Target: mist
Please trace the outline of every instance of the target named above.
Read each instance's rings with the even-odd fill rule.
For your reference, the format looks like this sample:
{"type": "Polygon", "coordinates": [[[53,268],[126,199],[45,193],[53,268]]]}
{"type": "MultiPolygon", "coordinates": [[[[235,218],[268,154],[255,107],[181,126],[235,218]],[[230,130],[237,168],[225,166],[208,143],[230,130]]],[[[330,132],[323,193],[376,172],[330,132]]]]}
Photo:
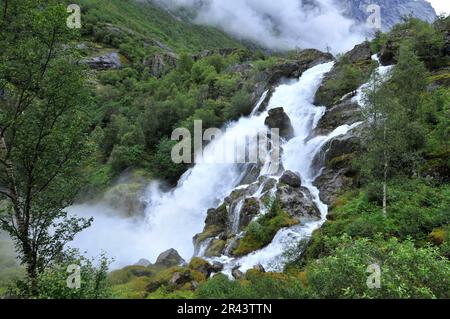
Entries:
{"type": "Polygon", "coordinates": [[[253,41],[269,49],[280,50],[315,48],[321,50],[330,49],[334,54],[350,50],[354,45],[363,41],[365,37],[362,26],[356,25],[354,21],[345,17],[332,0],[248,0],[158,0],[166,6],[173,8],[188,7],[196,12],[195,23],[215,26],[240,39],[253,41]]]}

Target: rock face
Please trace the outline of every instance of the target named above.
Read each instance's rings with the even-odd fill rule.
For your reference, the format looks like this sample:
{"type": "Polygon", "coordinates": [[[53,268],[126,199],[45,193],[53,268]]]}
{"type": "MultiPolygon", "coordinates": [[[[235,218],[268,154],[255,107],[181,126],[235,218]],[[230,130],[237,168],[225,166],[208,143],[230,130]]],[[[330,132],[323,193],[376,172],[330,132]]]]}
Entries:
{"type": "Polygon", "coordinates": [[[345,124],[352,124],[358,122],[362,120],[362,116],[360,108],[356,102],[351,99],[346,99],[328,109],[324,115],[319,122],[317,127],[315,133],[319,135],[327,135],[332,132],[336,128],[345,124]]]}
{"type": "Polygon", "coordinates": [[[265,125],[272,129],[279,129],[279,135],[283,138],[287,140],[291,139],[294,135],[294,130],[290,119],[282,107],[269,110],[269,114],[265,121],[265,125]]]}
{"type": "Polygon", "coordinates": [[[343,96],[358,88],[362,84],[367,82],[373,69],[375,63],[371,58],[372,54],[369,42],[365,42],[356,46],[348,52],[337,62],[329,73],[325,75],[324,79],[315,96],[315,105],[320,105],[330,107],[338,103],[343,96]],[[345,76],[345,69],[344,67],[347,62],[351,64],[351,66],[360,70],[362,75],[357,83],[352,88],[336,88],[335,83],[343,80],[345,76]]]}
{"type": "Polygon", "coordinates": [[[335,200],[346,188],[354,183],[353,177],[355,176],[355,172],[352,168],[351,162],[356,155],[360,150],[360,129],[355,129],[345,135],[337,137],[328,142],[314,160],[314,164],[318,167],[322,167],[325,166],[320,176],[316,179],[315,184],[319,189],[321,198],[324,203],[331,205],[335,200]]]}
{"type": "Polygon", "coordinates": [[[165,52],[167,53],[155,54],[154,56],[148,57],[143,61],[143,65],[149,68],[150,74],[155,77],[159,78],[166,74],[172,69],[176,67],[179,57],[177,54],[170,52],[165,52]]]}
{"type": "Polygon", "coordinates": [[[179,254],[175,249],[169,249],[159,255],[155,264],[157,265],[161,265],[167,267],[177,266],[185,262],[179,254]]]}
{"type": "Polygon", "coordinates": [[[298,188],[301,187],[301,179],[299,175],[291,171],[288,171],[284,172],[280,179],[280,183],[281,183],[285,184],[294,188],[298,188]]]}
{"type": "Polygon", "coordinates": [[[116,52],[112,52],[103,55],[94,57],[87,60],[86,61],[89,66],[94,69],[99,70],[114,69],[118,69],[122,67],[119,54],[116,52]]]}
{"type": "Polygon", "coordinates": [[[314,66],[327,62],[334,60],[334,56],[329,53],[325,53],[314,49],[307,49],[301,51],[294,56],[292,61],[280,64],[275,65],[270,72],[270,76],[269,83],[274,84],[278,82],[283,78],[296,78],[300,77],[302,73],[314,66]]]}
{"type": "Polygon", "coordinates": [[[289,185],[285,184],[279,184],[277,188],[276,194],[280,202],[282,210],[288,213],[292,217],[299,219],[307,218],[308,219],[315,219],[320,218],[320,212],[314,203],[311,195],[308,189],[304,187],[293,187],[289,185]]]}
{"type": "Polygon", "coordinates": [[[410,15],[425,21],[432,22],[436,17],[436,13],[430,3],[424,0],[340,0],[336,1],[343,9],[345,15],[360,23],[365,23],[371,14],[367,10],[368,5],[373,4],[379,5],[381,9],[381,23],[383,31],[388,31],[397,23],[401,22],[402,17],[410,15]]]}

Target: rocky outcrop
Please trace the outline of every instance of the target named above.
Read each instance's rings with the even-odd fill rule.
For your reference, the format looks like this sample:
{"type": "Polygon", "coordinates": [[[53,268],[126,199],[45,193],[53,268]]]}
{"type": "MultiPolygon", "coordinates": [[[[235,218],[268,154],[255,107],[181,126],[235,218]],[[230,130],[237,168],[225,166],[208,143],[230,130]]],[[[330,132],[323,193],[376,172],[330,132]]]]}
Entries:
{"type": "Polygon", "coordinates": [[[184,263],[185,262],[184,260],[175,249],[169,249],[159,255],[155,264],[156,265],[160,265],[166,267],[171,267],[180,265],[184,263]]]}
{"type": "Polygon", "coordinates": [[[269,110],[268,116],[265,120],[265,124],[271,129],[279,129],[279,136],[287,140],[291,139],[294,135],[294,130],[290,119],[282,107],[269,110]]]}
{"type": "Polygon", "coordinates": [[[291,171],[287,171],[285,172],[284,172],[279,181],[280,183],[285,184],[294,188],[298,188],[301,187],[301,179],[299,175],[291,171]]]}
{"type": "Polygon", "coordinates": [[[111,52],[106,54],[90,58],[86,60],[86,63],[92,68],[97,70],[118,69],[122,67],[122,65],[119,54],[116,52],[111,52]]]}
{"type": "Polygon", "coordinates": [[[319,122],[314,132],[318,135],[327,135],[332,132],[337,128],[343,125],[356,123],[362,120],[361,110],[357,102],[350,98],[342,101],[328,109],[327,110],[324,115],[319,122]]]}
{"type": "Polygon", "coordinates": [[[339,136],[331,140],[323,147],[321,151],[314,160],[314,164],[318,167],[324,167],[320,176],[316,179],[315,184],[320,191],[321,198],[324,203],[331,205],[339,195],[355,182],[354,178],[356,173],[352,166],[352,161],[361,149],[360,138],[361,128],[354,130],[343,136],[339,136]]]}
{"type": "Polygon", "coordinates": [[[376,63],[371,58],[372,54],[369,42],[365,42],[356,46],[350,51],[343,55],[328,74],[325,75],[324,79],[315,96],[315,100],[314,104],[329,107],[337,104],[344,95],[356,90],[361,85],[367,82],[371,74],[376,63]],[[345,81],[347,65],[360,72],[361,76],[349,87],[342,85],[336,85],[344,82],[345,81]]]}
{"type": "Polygon", "coordinates": [[[206,277],[204,278],[209,278],[212,273],[214,270],[213,266],[205,260],[195,257],[190,262],[188,267],[193,270],[197,271],[201,273],[206,277]]]}
{"type": "Polygon", "coordinates": [[[165,53],[160,53],[144,59],[143,64],[145,66],[148,68],[151,75],[157,78],[159,78],[163,76],[176,67],[179,57],[176,53],[167,52],[165,53]]]}
{"type": "Polygon", "coordinates": [[[312,197],[308,189],[304,187],[293,187],[289,185],[285,184],[279,184],[277,188],[276,195],[279,200],[282,210],[286,212],[292,217],[301,220],[305,218],[308,219],[320,219],[320,212],[317,207],[313,201],[312,197]]]}
{"type": "Polygon", "coordinates": [[[294,56],[289,61],[275,65],[270,71],[269,83],[273,85],[279,82],[283,78],[297,78],[301,76],[305,71],[319,64],[332,61],[334,58],[330,53],[326,53],[313,49],[307,49],[301,51],[294,56]]]}
{"type": "Polygon", "coordinates": [[[246,199],[245,199],[242,207],[240,213],[240,222],[239,224],[241,229],[243,229],[249,225],[251,221],[255,218],[260,211],[261,207],[260,202],[255,198],[248,198],[246,199]]]}
{"type": "Polygon", "coordinates": [[[140,259],[135,265],[136,266],[148,267],[152,265],[150,261],[146,259],[142,258],[144,259],[140,259]]]}

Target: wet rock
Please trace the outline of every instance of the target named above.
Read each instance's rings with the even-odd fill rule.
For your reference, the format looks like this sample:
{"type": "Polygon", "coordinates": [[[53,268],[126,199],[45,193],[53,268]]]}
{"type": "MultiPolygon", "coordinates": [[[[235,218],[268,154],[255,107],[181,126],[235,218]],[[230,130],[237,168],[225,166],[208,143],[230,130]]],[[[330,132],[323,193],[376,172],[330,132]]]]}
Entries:
{"type": "Polygon", "coordinates": [[[156,54],[150,57],[148,57],[143,61],[143,65],[149,68],[150,74],[157,78],[159,78],[168,73],[168,72],[176,67],[179,57],[177,54],[170,52],[165,52],[167,53],[156,54]]]}
{"type": "Polygon", "coordinates": [[[215,261],[217,262],[213,262],[212,267],[213,272],[216,273],[220,272],[224,269],[224,265],[222,263],[215,261]]]}
{"type": "Polygon", "coordinates": [[[237,279],[237,280],[245,278],[245,276],[243,272],[239,270],[239,266],[237,267],[236,267],[232,270],[232,274],[233,278],[237,279]]]}
{"type": "Polygon", "coordinates": [[[118,69],[122,67],[122,63],[121,63],[119,54],[116,52],[111,52],[106,54],[99,56],[94,57],[86,60],[86,63],[92,68],[97,70],[118,69]]]}
{"type": "Polygon", "coordinates": [[[240,213],[240,223],[239,225],[241,229],[243,229],[249,225],[250,223],[259,212],[260,210],[260,205],[259,201],[255,198],[247,198],[245,200],[240,213]]]}
{"type": "Polygon", "coordinates": [[[218,240],[213,240],[207,249],[205,253],[205,257],[218,257],[222,255],[225,248],[226,242],[224,239],[216,239],[218,240]]]}
{"type": "Polygon", "coordinates": [[[372,53],[369,42],[364,42],[362,43],[357,45],[351,50],[345,54],[344,53],[344,57],[348,59],[351,63],[357,63],[369,60],[371,60],[372,54],[372,53]]]}
{"type": "Polygon", "coordinates": [[[170,267],[177,266],[184,263],[185,262],[184,260],[175,249],[169,249],[159,255],[155,264],[157,265],[161,265],[166,267],[170,267]]]}
{"type": "Polygon", "coordinates": [[[265,125],[272,129],[279,129],[279,135],[285,139],[288,140],[294,137],[294,130],[290,119],[282,107],[269,110],[269,114],[265,121],[265,125]]]}
{"type": "Polygon", "coordinates": [[[264,267],[260,264],[256,265],[253,267],[253,269],[259,271],[257,272],[265,273],[266,271],[264,267]]]}
{"type": "Polygon", "coordinates": [[[331,54],[322,52],[314,49],[307,49],[301,51],[294,56],[292,61],[287,62],[275,65],[270,72],[270,76],[269,83],[273,85],[279,82],[283,78],[297,78],[301,76],[304,72],[312,67],[322,63],[328,62],[333,60],[334,58],[331,54]]]}
{"type": "Polygon", "coordinates": [[[301,179],[299,175],[291,171],[288,171],[284,172],[280,179],[280,183],[282,183],[290,186],[294,188],[298,188],[301,187],[301,179]]]}
{"type": "Polygon", "coordinates": [[[332,132],[337,128],[341,126],[346,124],[350,125],[362,120],[362,116],[361,111],[357,103],[350,98],[345,100],[330,108],[326,112],[319,122],[315,131],[316,135],[327,135],[332,132]]]}
{"type": "Polygon", "coordinates": [[[315,219],[320,218],[320,212],[314,203],[311,195],[308,189],[303,187],[294,187],[284,184],[279,184],[277,190],[276,195],[280,202],[282,210],[288,213],[291,217],[300,218],[313,218],[315,219]]]}
{"type": "Polygon", "coordinates": [[[222,206],[217,209],[212,208],[207,211],[207,216],[205,222],[206,225],[218,225],[225,226],[227,222],[228,214],[227,209],[223,206],[222,206]]]}
{"type": "Polygon", "coordinates": [[[364,43],[354,47],[351,51],[348,52],[337,62],[329,73],[325,75],[324,79],[315,96],[315,100],[314,104],[329,107],[335,105],[346,94],[354,90],[367,81],[371,74],[375,63],[371,58],[370,46],[369,43],[364,43]],[[342,79],[345,75],[345,64],[350,63],[353,67],[358,69],[361,71],[362,75],[354,87],[348,88],[336,86],[336,82],[342,81],[342,79]]]}

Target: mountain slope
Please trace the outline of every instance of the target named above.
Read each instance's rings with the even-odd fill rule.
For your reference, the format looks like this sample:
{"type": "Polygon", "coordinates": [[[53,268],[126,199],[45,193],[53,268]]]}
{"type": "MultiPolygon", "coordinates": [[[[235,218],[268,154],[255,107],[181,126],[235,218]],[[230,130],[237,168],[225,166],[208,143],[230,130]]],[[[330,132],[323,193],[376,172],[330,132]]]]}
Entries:
{"type": "Polygon", "coordinates": [[[372,4],[380,5],[381,9],[381,22],[383,31],[390,30],[393,26],[401,21],[402,17],[411,15],[424,21],[431,22],[436,18],[436,13],[430,3],[424,0],[343,0],[338,0],[337,2],[342,6],[345,15],[361,23],[365,23],[370,14],[367,11],[368,6],[372,4]]]}
{"type": "Polygon", "coordinates": [[[233,39],[224,33],[212,27],[200,26],[186,22],[172,15],[168,12],[155,5],[150,1],[140,3],[134,0],[113,0],[102,2],[91,0],[80,0],[78,2],[82,9],[82,20],[84,32],[106,42],[113,34],[122,33],[126,36],[130,36],[135,40],[141,40],[151,47],[153,47],[157,50],[161,49],[166,50],[194,52],[207,49],[230,47],[238,47],[242,46],[239,42],[233,39]]]}

